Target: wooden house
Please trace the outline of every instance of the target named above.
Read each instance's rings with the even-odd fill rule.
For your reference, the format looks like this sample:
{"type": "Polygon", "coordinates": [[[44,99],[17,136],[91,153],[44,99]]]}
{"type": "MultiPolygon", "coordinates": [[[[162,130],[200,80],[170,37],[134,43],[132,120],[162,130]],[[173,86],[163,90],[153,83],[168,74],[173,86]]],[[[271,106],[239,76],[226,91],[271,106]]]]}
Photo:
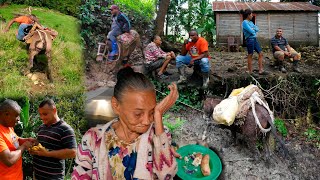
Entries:
{"type": "Polygon", "coordinates": [[[304,45],[319,46],[319,29],[318,14],[320,7],[311,4],[307,2],[250,2],[252,3],[244,2],[213,2],[213,10],[215,14],[216,24],[216,29],[217,45],[227,45],[228,37],[233,37],[239,45],[243,45],[245,42],[242,30],[242,24],[243,18],[239,11],[242,9],[252,9],[254,16],[252,20],[261,30],[257,33],[257,37],[262,47],[270,46],[270,40],[275,34],[277,28],[281,27],[283,30],[283,36],[288,40],[290,45],[294,47],[304,45]]]}

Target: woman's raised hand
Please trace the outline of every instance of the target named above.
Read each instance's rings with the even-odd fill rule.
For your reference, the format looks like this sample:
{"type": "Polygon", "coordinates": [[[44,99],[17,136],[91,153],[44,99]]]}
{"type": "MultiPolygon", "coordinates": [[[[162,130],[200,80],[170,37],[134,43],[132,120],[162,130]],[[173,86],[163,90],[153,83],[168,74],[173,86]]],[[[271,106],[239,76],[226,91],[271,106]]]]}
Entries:
{"type": "Polygon", "coordinates": [[[161,116],[174,105],[179,96],[177,85],[174,83],[173,83],[168,86],[169,90],[170,88],[170,93],[159,103],[156,105],[155,110],[155,114],[160,114],[161,116]]]}

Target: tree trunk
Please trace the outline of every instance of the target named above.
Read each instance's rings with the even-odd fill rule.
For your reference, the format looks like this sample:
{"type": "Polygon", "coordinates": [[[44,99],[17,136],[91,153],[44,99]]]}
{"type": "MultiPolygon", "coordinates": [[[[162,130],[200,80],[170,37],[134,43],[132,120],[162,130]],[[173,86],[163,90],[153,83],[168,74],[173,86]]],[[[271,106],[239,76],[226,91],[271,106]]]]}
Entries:
{"type": "Polygon", "coordinates": [[[166,32],[165,30],[166,34],[167,37],[168,34],[168,30],[169,24],[168,26],[169,22],[169,16],[167,14],[166,21],[166,32]]]}
{"type": "Polygon", "coordinates": [[[157,13],[157,16],[155,22],[155,30],[154,34],[157,35],[161,35],[159,36],[163,35],[163,31],[164,27],[165,17],[167,13],[169,5],[170,5],[170,0],[159,0],[159,9],[157,13]]]}

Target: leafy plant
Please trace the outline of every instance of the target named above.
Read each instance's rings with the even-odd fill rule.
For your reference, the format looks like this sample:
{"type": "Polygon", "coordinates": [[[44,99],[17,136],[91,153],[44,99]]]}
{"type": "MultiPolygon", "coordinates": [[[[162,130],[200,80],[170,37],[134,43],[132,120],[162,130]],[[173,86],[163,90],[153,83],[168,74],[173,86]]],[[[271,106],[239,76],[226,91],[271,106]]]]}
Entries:
{"type": "Polygon", "coordinates": [[[211,43],[214,41],[215,29],[216,23],[215,25],[215,20],[214,15],[212,10],[212,6],[209,0],[175,0],[170,2],[170,4],[166,20],[167,30],[171,29],[171,31],[174,35],[174,37],[178,37],[183,35],[181,29],[184,29],[185,31],[189,31],[192,29],[196,29],[207,41],[211,43]]]}
{"type": "Polygon", "coordinates": [[[124,8],[128,10],[134,11],[134,13],[138,16],[144,17],[147,21],[151,21],[154,16],[155,10],[155,0],[114,0],[114,3],[120,6],[120,8],[124,8]]]}
{"type": "Polygon", "coordinates": [[[163,118],[163,124],[167,127],[168,127],[171,133],[177,132],[177,130],[180,130],[182,126],[186,121],[187,120],[182,119],[179,117],[175,118],[175,120],[169,120],[170,116],[169,114],[165,114],[163,118]]]}
{"type": "Polygon", "coordinates": [[[256,141],[256,148],[260,150],[263,150],[263,143],[261,139],[260,139],[256,141]]]}
{"type": "Polygon", "coordinates": [[[287,129],[283,120],[282,119],[278,119],[278,118],[274,120],[274,123],[277,129],[281,134],[283,137],[286,137],[288,133],[287,129]]]}
{"type": "Polygon", "coordinates": [[[307,131],[304,132],[304,135],[307,136],[308,140],[315,140],[320,141],[320,134],[316,129],[312,128],[308,128],[307,131]]]}
{"type": "MultiPolygon", "coordinates": [[[[193,108],[197,108],[197,109],[201,108],[202,100],[199,91],[199,89],[195,88],[182,88],[180,89],[179,90],[179,97],[175,104],[170,110],[174,112],[178,112],[181,110],[186,108],[186,106],[192,107],[193,108]]],[[[162,83],[158,81],[154,80],[152,80],[153,84],[154,84],[157,91],[157,100],[159,101],[164,98],[164,97],[170,93],[170,90],[166,87],[169,86],[165,83],[162,83]]]]}

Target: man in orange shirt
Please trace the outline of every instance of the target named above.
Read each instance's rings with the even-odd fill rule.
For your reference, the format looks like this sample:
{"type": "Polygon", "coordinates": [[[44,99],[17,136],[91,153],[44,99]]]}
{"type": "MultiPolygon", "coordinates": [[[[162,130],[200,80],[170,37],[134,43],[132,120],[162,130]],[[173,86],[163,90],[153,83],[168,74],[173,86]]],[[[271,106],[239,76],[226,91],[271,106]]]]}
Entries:
{"type": "Polygon", "coordinates": [[[22,15],[24,16],[20,16],[16,17],[9,22],[7,26],[4,30],[4,32],[7,32],[10,28],[13,23],[15,23],[15,22],[20,24],[18,30],[16,34],[17,39],[21,41],[24,41],[24,39],[23,39],[28,33],[32,27],[35,22],[39,23],[39,22],[38,18],[34,15],[22,15]]]}
{"type": "Polygon", "coordinates": [[[177,56],[176,59],[176,66],[179,70],[180,78],[177,83],[181,83],[186,81],[185,72],[186,65],[191,66],[195,65],[200,66],[203,78],[203,88],[207,88],[209,81],[210,64],[209,60],[208,47],[208,42],[203,38],[198,36],[198,33],[194,30],[193,30],[189,32],[189,40],[185,40],[185,41],[182,47],[181,55],[177,56]]]}
{"type": "Polygon", "coordinates": [[[16,135],[13,128],[20,119],[20,115],[21,109],[17,102],[8,99],[0,104],[0,175],[1,179],[8,179],[21,180],[23,179],[22,164],[22,155],[25,150],[29,149],[32,145],[36,144],[36,140],[32,138],[21,138],[16,135]]]}

